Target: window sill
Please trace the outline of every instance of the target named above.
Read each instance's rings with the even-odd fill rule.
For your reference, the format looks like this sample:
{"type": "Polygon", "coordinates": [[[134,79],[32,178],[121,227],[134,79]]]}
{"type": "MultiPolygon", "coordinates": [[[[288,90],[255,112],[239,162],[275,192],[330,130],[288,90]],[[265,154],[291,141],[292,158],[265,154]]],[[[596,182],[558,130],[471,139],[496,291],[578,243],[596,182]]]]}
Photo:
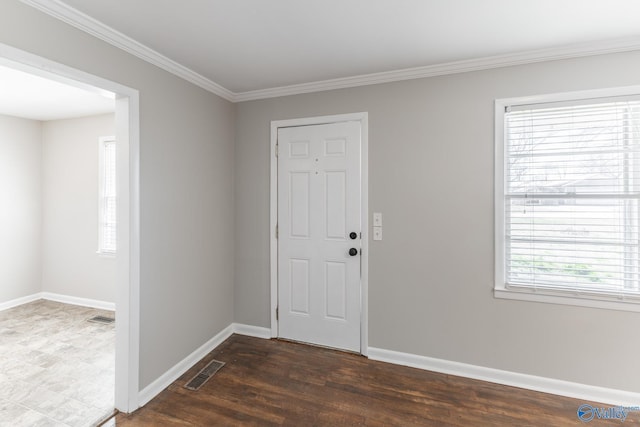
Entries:
{"type": "Polygon", "coordinates": [[[541,289],[534,290],[526,289],[508,289],[504,287],[495,287],[494,292],[494,298],[557,304],[624,311],[640,312],[640,300],[635,298],[626,298],[622,297],[599,295],[571,293],[566,292],[541,289]]]}
{"type": "Polygon", "coordinates": [[[97,250],[96,253],[99,257],[104,258],[115,258],[116,256],[116,252],[104,251],[97,250]]]}

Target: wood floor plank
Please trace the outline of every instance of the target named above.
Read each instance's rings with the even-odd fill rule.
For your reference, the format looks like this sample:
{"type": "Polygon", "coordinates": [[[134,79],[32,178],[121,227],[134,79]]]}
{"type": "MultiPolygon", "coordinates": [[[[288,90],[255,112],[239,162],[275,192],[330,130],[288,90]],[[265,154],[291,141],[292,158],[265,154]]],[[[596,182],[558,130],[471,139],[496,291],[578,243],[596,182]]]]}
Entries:
{"type": "MultiPolygon", "coordinates": [[[[119,426],[322,426],[574,426],[583,424],[576,416],[578,406],[586,402],[558,396],[373,361],[357,355],[277,340],[269,340],[233,335],[144,407],[132,414],[119,414],[112,424],[119,426]],[[187,390],[182,386],[213,358],[226,363],[199,391],[187,390]]],[[[620,420],[595,420],[594,426],[620,426],[620,420]]],[[[640,413],[630,413],[626,422],[631,424],[640,422],[640,413]]]]}

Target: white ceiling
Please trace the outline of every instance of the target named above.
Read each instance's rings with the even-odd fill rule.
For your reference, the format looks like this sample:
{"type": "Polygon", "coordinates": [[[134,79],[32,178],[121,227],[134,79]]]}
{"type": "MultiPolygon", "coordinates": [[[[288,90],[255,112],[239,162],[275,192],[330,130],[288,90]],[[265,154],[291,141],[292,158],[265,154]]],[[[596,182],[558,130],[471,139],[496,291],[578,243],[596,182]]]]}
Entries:
{"type": "Polygon", "coordinates": [[[113,97],[109,98],[98,93],[72,86],[56,81],[0,65],[0,114],[43,121],[80,117],[111,112],[115,112],[115,102],[113,97]]]}
{"type": "MultiPolygon", "coordinates": [[[[235,93],[426,66],[534,50],[626,38],[640,37],[640,1],[634,0],[272,0],[63,0],[63,2],[235,93]]],[[[22,0],[28,3],[48,3],[42,0],[22,0]]]]}

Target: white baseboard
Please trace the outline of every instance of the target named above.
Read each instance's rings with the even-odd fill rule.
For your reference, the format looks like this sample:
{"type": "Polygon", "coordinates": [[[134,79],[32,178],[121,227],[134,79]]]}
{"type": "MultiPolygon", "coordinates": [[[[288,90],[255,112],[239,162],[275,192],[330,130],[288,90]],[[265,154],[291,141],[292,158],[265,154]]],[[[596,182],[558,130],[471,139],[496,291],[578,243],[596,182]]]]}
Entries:
{"type": "Polygon", "coordinates": [[[233,323],[231,324],[170,369],[138,393],[138,403],[140,407],[145,405],[182,375],[190,368],[234,333],[233,323]]]}
{"type": "Polygon", "coordinates": [[[233,332],[242,335],[260,338],[267,339],[271,339],[271,329],[267,328],[235,323],[232,324],[233,332]]]}
{"type": "Polygon", "coordinates": [[[0,311],[6,310],[12,308],[25,304],[38,300],[43,298],[41,293],[34,294],[15,299],[8,301],[0,303],[0,311]]]}
{"type": "Polygon", "coordinates": [[[0,303],[0,311],[12,308],[35,301],[42,299],[69,304],[106,310],[111,311],[115,311],[115,304],[108,302],[84,298],[70,296],[48,292],[39,292],[34,294],[9,301],[0,303]]]}
{"type": "Polygon", "coordinates": [[[507,371],[411,354],[376,348],[369,347],[369,359],[443,373],[505,385],[589,401],[614,405],[629,406],[637,406],[640,401],[640,393],[626,391],[595,386],[507,371]]]}
{"type": "Polygon", "coordinates": [[[161,376],[139,392],[138,398],[139,406],[143,406],[150,401],[182,375],[205,356],[228,338],[235,333],[248,336],[270,339],[270,329],[248,325],[232,323],[211,339],[184,359],[175,365],[161,376]]]}
{"type": "Polygon", "coordinates": [[[111,311],[115,311],[115,303],[108,302],[97,300],[85,298],[76,297],[65,295],[48,292],[40,292],[40,298],[52,301],[81,306],[111,311]]]}
{"type": "MultiPolygon", "coordinates": [[[[478,380],[579,399],[613,405],[630,406],[637,406],[640,401],[640,393],[614,389],[525,374],[417,355],[371,347],[368,347],[368,357],[374,360],[478,380]]],[[[222,331],[138,393],[140,406],[144,405],[172,383],[191,367],[228,338],[234,333],[265,339],[271,339],[271,329],[236,323],[232,323],[222,331]]]]}

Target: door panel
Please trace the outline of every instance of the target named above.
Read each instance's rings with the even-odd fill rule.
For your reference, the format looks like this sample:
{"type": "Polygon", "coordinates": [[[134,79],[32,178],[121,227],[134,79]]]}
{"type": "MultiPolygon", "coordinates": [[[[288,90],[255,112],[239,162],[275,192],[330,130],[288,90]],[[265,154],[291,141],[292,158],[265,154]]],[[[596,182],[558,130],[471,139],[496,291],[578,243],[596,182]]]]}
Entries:
{"type": "Polygon", "coordinates": [[[332,124],[283,128],[278,129],[278,144],[281,149],[278,161],[278,276],[279,337],[354,351],[360,351],[360,266],[361,190],[360,167],[361,145],[359,121],[332,124]],[[351,248],[357,249],[358,254],[353,256],[348,253],[351,248]],[[358,234],[355,240],[348,238],[351,231],[358,234]]]}
{"type": "Polygon", "coordinates": [[[307,315],[309,314],[309,260],[297,259],[290,259],[289,266],[290,264],[291,308],[292,313],[307,315]]]}
{"type": "Polygon", "coordinates": [[[325,219],[326,223],[326,237],[329,239],[336,239],[343,240],[347,234],[346,227],[347,214],[346,209],[346,171],[326,171],[326,213],[325,219]]]}
{"type": "Polygon", "coordinates": [[[310,214],[309,198],[310,188],[310,177],[308,171],[300,171],[296,172],[291,172],[289,177],[290,187],[289,193],[290,207],[290,237],[295,238],[309,238],[310,214]]]}
{"type": "Polygon", "coordinates": [[[326,299],[326,317],[335,319],[346,320],[346,314],[347,296],[346,292],[347,288],[346,281],[346,264],[343,262],[326,262],[325,277],[326,299]]]}

